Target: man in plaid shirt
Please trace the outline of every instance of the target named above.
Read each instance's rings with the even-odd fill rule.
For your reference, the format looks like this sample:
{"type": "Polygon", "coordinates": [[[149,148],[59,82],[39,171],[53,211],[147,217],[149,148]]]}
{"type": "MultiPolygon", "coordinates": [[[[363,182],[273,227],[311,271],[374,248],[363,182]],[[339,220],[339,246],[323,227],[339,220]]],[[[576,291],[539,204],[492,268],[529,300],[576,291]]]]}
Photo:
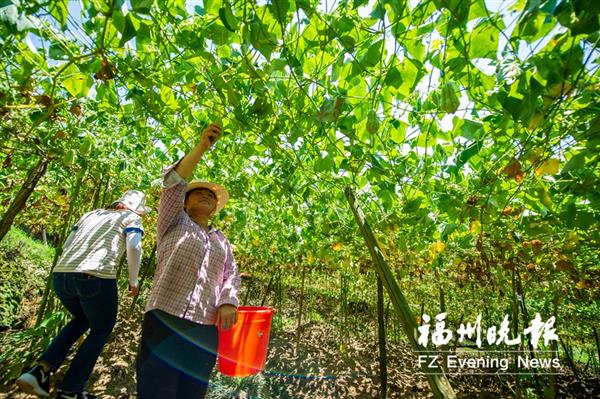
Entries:
{"type": "Polygon", "coordinates": [[[230,244],[223,233],[209,225],[209,218],[223,208],[228,198],[227,191],[218,184],[195,181],[187,183],[201,157],[220,137],[222,128],[212,123],[203,133],[200,143],[177,163],[164,170],[164,186],[158,210],[157,253],[157,266],[143,322],[141,345],[137,360],[138,394],[139,399],[170,398],[193,399],[205,397],[209,378],[216,361],[218,338],[217,326],[226,330],[236,324],[240,277],[237,271],[230,244]]]}

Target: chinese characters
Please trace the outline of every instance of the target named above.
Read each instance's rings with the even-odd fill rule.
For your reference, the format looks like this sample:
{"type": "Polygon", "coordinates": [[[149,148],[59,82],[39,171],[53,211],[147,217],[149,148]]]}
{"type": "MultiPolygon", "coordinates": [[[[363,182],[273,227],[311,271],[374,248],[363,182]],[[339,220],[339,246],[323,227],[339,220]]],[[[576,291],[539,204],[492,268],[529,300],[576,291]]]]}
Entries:
{"type": "MultiPolygon", "coordinates": [[[[431,343],[436,346],[447,345],[454,336],[454,332],[446,327],[445,323],[446,313],[440,313],[435,318],[435,327],[431,333],[430,315],[423,314],[423,324],[417,328],[419,335],[417,340],[419,345],[427,348],[431,334],[431,343]]],[[[550,317],[545,323],[541,318],[539,312],[531,322],[529,326],[523,330],[523,335],[529,335],[533,348],[537,349],[539,341],[542,337],[546,346],[551,340],[558,340],[558,336],[554,327],[555,317],[550,317]]],[[[496,325],[487,328],[485,336],[488,345],[499,345],[503,343],[510,347],[521,344],[521,336],[519,333],[516,337],[510,338],[510,324],[508,316],[506,314],[498,329],[496,325]]],[[[463,342],[465,338],[474,339],[478,348],[481,348],[482,340],[481,313],[476,319],[473,325],[468,322],[467,324],[461,323],[456,332],[458,335],[458,342],[463,342]]]]}

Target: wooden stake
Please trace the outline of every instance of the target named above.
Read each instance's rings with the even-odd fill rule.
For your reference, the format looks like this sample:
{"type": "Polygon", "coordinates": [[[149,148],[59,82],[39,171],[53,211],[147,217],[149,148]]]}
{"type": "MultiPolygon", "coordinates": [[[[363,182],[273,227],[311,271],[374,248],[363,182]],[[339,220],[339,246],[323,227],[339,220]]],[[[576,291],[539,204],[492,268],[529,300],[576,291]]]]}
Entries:
{"type": "Polygon", "coordinates": [[[384,314],[384,294],[382,280],[377,276],[377,300],[378,322],[379,359],[380,371],[380,399],[386,399],[387,395],[387,361],[386,338],[386,332],[384,314]]]}
{"type": "MultiPolygon", "coordinates": [[[[405,333],[409,340],[414,352],[418,355],[428,356],[428,352],[424,348],[420,347],[417,341],[417,327],[416,322],[405,297],[401,291],[377,243],[370,227],[362,211],[359,207],[352,189],[346,186],[345,194],[370,253],[373,260],[374,267],[388,293],[391,301],[400,318],[401,323],[405,333]]],[[[439,367],[440,374],[432,374],[430,370],[426,368],[426,365],[422,365],[422,370],[426,375],[435,398],[455,399],[456,396],[446,376],[439,367]]]]}
{"type": "Polygon", "coordinates": [[[299,306],[297,326],[296,347],[296,355],[298,355],[299,351],[301,332],[301,327],[304,297],[305,276],[306,270],[306,266],[304,262],[302,262],[301,288],[299,302],[299,306]]]}

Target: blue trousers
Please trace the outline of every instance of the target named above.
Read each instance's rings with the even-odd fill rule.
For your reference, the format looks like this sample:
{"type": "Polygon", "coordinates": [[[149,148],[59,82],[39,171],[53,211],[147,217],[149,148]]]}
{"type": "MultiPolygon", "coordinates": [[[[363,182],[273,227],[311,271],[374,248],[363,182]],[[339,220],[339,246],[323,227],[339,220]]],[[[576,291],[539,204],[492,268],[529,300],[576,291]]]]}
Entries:
{"type": "Polygon", "coordinates": [[[58,369],[65,359],[74,343],[89,329],[89,333],[77,351],[62,381],[58,387],[66,391],[79,392],[83,391],[98,358],[113,329],[116,322],[118,306],[118,291],[115,279],[103,279],[80,273],[53,273],[53,280],[54,289],[63,306],[72,314],[72,319],[64,326],[39,359],[52,365],[53,370],[58,369]]]}
{"type": "Polygon", "coordinates": [[[216,326],[197,324],[166,313],[160,310],[153,310],[145,313],[142,329],[141,343],[137,359],[137,391],[139,399],[201,399],[205,397],[210,376],[216,362],[218,342],[218,334],[216,326]]]}

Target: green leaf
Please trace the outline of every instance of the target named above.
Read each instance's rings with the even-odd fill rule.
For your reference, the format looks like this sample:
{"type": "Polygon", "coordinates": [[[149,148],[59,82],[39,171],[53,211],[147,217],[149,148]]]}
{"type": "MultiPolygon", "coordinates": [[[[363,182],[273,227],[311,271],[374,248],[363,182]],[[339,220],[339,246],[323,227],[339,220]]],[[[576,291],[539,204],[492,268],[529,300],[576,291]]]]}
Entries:
{"type": "Polygon", "coordinates": [[[380,40],[370,45],[366,53],[361,61],[364,67],[373,67],[379,64],[382,58],[382,49],[384,42],[383,40],[380,40]]]}
{"type": "Polygon", "coordinates": [[[318,172],[322,172],[329,171],[333,169],[335,165],[334,161],[332,157],[328,155],[324,156],[326,157],[320,157],[316,160],[315,165],[315,170],[318,172]]]}
{"type": "Polygon", "coordinates": [[[600,24],[598,16],[600,12],[600,3],[596,1],[582,0],[575,0],[571,1],[565,1],[561,2],[554,12],[558,20],[561,24],[570,28],[573,35],[577,35],[587,33],[593,33],[600,30],[600,24]]]}
{"type": "Polygon", "coordinates": [[[62,30],[65,30],[67,26],[68,13],[68,0],[56,0],[49,2],[49,11],[52,16],[60,23],[62,30]]]}
{"type": "Polygon", "coordinates": [[[274,15],[277,20],[281,25],[285,25],[286,18],[286,14],[288,13],[290,6],[289,0],[271,0],[271,6],[274,15]]]}
{"type": "Polygon", "coordinates": [[[378,1],[374,3],[373,9],[370,14],[371,17],[378,19],[384,20],[386,11],[382,2],[378,1]]]}
{"type": "Polygon", "coordinates": [[[81,73],[75,65],[71,64],[63,73],[61,76],[62,80],[62,84],[69,93],[73,96],[77,98],[85,97],[88,93],[93,84],[93,80],[91,76],[86,74],[81,73]]]}
{"type": "Polygon", "coordinates": [[[460,153],[457,157],[456,166],[460,168],[461,167],[472,157],[477,154],[478,154],[483,145],[483,141],[478,141],[472,144],[460,153]]]}
{"type": "Polygon", "coordinates": [[[160,98],[163,103],[164,103],[165,107],[171,110],[175,110],[178,109],[178,104],[172,89],[170,87],[166,86],[162,86],[160,93],[160,98]]]}
{"type": "Polygon", "coordinates": [[[340,41],[345,50],[350,52],[354,50],[356,43],[356,41],[352,36],[348,35],[343,35],[339,37],[340,41]]]}
{"type": "Polygon", "coordinates": [[[112,18],[113,24],[117,30],[121,33],[121,39],[119,43],[119,47],[123,47],[124,44],[136,36],[136,29],[132,17],[132,13],[125,15],[120,11],[115,11],[112,18]]]}
{"type": "Polygon", "coordinates": [[[472,20],[478,18],[487,16],[486,6],[485,4],[485,0],[476,0],[471,3],[471,6],[469,12],[468,20],[472,20]]]}
{"type": "Polygon", "coordinates": [[[472,58],[487,58],[496,59],[498,47],[498,38],[499,32],[487,19],[483,19],[470,33],[469,46],[469,56],[472,58]]]}
{"type": "Polygon", "coordinates": [[[391,86],[397,89],[401,86],[403,80],[401,75],[397,67],[393,66],[395,67],[390,68],[387,74],[386,75],[384,82],[386,85],[391,86]]]}
{"type": "MultiPolygon", "coordinates": [[[[410,54],[413,59],[422,60],[425,58],[425,53],[426,49],[423,43],[426,39],[425,38],[425,34],[421,33],[416,29],[410,29],[401,33],[397,36],[397,40],[402,41],[402,44],[410,54]]],[[[430,28],[428,34],[433,30],[433,25],[428,25],[430,28]]]]}
{"type": "Polygon", "coordinates": [[[537,11],[534,13],[527,14],[520,22],[516,31],[518,34],[520,39],[524,39],[531,43],[532,43],[547,35],[556,25],[556,21],[554,18],[550,18],[544,13],[537,11]]]}
{"type": "Polygon", "coordinates": [[[144,14],[150,14],[150,10],[154,0],[131,0],[131,4],[133,11],[144,14]]]}
{"type": "Polygon", "coordinates": [[[472,140],[477,140],[483,135],[484,131],[482,123],[472,121],[468,119],[464,119],[461,131],[463,131],[461,135],[467,139],[472,140]]]}
{"type": "Polygon", "coordinates": [[[270,59],[272,53],[275,49],[276,43],[275,37],[267,27],[258,21],[253,21],[250,25],[250,36],[252,45],[268,60],[270,59]]]}
{"type": "Polygon", "coordinates": [[[63,154],[62,161],[65,166],[69,166],[73,165],[74,162],[76,157],[75,151],[73,149],[69,149],[63,154]]]}
{"type": "Polygon", "coordinates": [[[597,225],[598,221],[598,217],[594,213],[586,211],[579,211],[575,220],[575,225],[582,230],[586,231],[595,224],[597,225]]]}
{"type": "Polygon", "coordinates": [[[390,137],[395,143],[400,144],[404,143],[407,125],[401,121],[393,118],[390,122],[390,137]]]}
{"type": "Polygon", "coordinates": [[[561,172],[562,173],[566,173],[584,168],[585,166],[586,160],[585,153],[578,153],[570,158],[568,162],[566,163],[561,172]]]}
{"type": "Polygon", "coordinates": [[[51,59],[58,60],[64,60],[69,58],[62,43],[54,42],[52,42],[49,47],[48,51],[48,55],[51,59]]]}
{"type": "Polygon", "coordinates": [[[456,21],[460,24],[464,24],[466,22],[469,15],[469,9],[471,4],[471,0],[466,1],[464,0],[434,0],[433,2],[438,9],[447,8],[456,21]]]}
{"type": "Polygon", "coordinates": [[[399,69],[400,73],[402,77],[402,83],[398,91],[406,97],[409,97],[412,93],[413,89],[419,82],[421,75],[420,63],[418,63],[410,59],[406,58],[401,65],[399,69]]]}
{"type": "Polygon", "coordinates": [[[229,43],[230,35],[231,35],[230,31],[223,26],[219,24],[211,24],[208,28],[206,32],[208,38],[218,45],[225,45],[229,43]]]}

